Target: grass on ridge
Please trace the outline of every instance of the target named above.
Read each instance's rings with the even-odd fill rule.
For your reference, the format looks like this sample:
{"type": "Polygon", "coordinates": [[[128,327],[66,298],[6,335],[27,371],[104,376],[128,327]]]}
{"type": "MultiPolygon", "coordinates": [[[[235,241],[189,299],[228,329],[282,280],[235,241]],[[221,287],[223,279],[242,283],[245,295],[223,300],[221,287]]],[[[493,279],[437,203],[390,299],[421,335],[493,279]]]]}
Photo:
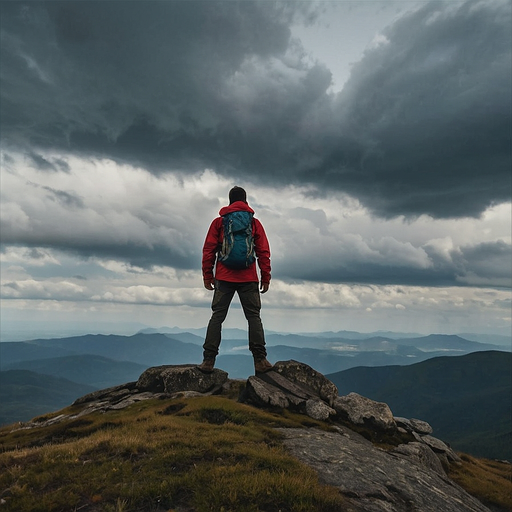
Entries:
{"type": "Polygon", "coordinates": [[[512,466],[510,463],[478,458],[466,454],[458,453],[462,460],[462,464],[454,464],[450,466],[448,476],[475,497],[488,506],[493,506],[505,511],[512,511],[512,466]]]}
{"type": "Polygon", "coordinates": [[[321,485],[314,471],[288,454],[281,445],[279,435],[272,427],[301,426],[303,421],[311,422],[311,418],[290,414],[285,417],[256,409],[221,396],[166,401],[150,400],[120,411],[93,414],[45,427],[10,432],[12,427],[0,428],[0,488],[6,501],[1,510],[54,512],[77,510],[99,512],[122,512],[179,510],[188,511],[279,512],[340,511],[345,509],[343,499],[335,488],[321,485]]]}

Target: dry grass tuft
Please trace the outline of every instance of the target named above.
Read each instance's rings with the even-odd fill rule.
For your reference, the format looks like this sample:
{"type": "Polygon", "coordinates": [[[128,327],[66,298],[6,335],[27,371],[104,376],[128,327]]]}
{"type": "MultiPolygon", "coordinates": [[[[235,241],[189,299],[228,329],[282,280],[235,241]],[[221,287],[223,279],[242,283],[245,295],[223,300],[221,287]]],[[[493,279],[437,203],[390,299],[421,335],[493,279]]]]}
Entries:
{"type": "MultiPolygon", "coordinates": [[[[329,424],[287,411],[276,413],[260,410],[227,397],[213,396],[162,401],[154,399],[138,403],[124,410],[93,414],[43,427],[43,417],[38,428],[12,430],[13,426],[0,428],[0,490],[3,501],[2,510],[21,512],[55,512],[79,510],[91,512],[185,511],[190,512],[216,511],[231,512],[338,512],[346,509],[346,503],[336,488],[320,484],[314,471],[294,458],[283,448],[277,427],[308,427],[331,428],[329,424]]],[[[462,455],[462,464],[451,467],[450,476],[465,489],[495,510],[512,510],[512,480],[511,465],[462,455]]],[[[81,408],[75,406],[60,412],[79,413],[81,408]]]]}
{"type": "Polygon", "coordinates": [[[485,504],[495,510],[512,511],[512,465],[507,462],[496,461],[476,458],[465,454],[459,454],[462,460],[460,464],[450,466],[449,471],[449,476],[469,493],[477,498],[485,504]]]}
{"type": "Polygon", "coordinates": [[[123,512],[175,510],[256,512],[260,510],[298,512],[315,511],[332,512],[344,509],[343,499],[337,490],[320,484],[314,471],[289,455],[280,443],[280,435],[272,428],[279,426],[299,426],[305,417],[290,415],[286,417],[258,410],[223,397],[209,397],[166,401],[146,401],[121,411],[113,411],[55,425],[11,432],[9,428],[0,428],[0,488],[6,501],[2,509],[23,512],[78,510],[123,512]]]}

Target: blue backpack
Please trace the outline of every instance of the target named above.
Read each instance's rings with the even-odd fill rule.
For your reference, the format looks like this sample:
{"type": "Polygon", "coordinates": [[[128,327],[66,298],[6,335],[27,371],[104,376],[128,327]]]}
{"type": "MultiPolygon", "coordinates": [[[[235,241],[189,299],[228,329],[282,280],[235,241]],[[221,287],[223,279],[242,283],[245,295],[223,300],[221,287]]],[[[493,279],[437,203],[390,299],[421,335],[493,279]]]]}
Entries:
{"type": "Polygon", "coordinates": [[[255,262],[254,239],[252,233],[252,228],[253,214],[246,211],[234,211],[223,216],[223,228],[224,234],[222,243],[218,258],[226,267],[233,269],[243,269],[248,267],[255,262]]]}

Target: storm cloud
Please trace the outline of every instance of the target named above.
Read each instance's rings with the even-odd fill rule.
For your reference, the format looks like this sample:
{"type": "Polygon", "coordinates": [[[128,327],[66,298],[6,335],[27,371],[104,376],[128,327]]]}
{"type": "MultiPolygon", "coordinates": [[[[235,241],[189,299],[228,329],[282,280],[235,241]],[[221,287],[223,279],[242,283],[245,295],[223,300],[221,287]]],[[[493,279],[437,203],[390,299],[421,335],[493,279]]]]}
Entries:
{"type": "MultiPolygon", "coordinates": [[[[209,171],[197,179],[184,181],[173,175],[155,177],[140,169],[116,164],[71,158],[68,163],[72,171],[50,172],[40,170],[31,157],[9,163],[10,172],[4,172],[0,224],[3,245],[30,248],[35,251],[67,253],[84,260],[114,261],[149,271],[154,268],[167,267],[183,271],[198,271],[201,267],[201,249],[209,223],[225,202],[230,183],[209,171]]],[[[349,197],[319,199],[308,194],[308,190],[290,186],[274,191],[272,187],[260,188],[255,186],[249,189],[249,202],[264,225],[271,242],[273,275],[289,282],[353,283],[386,285],[391,284],[427,286],[483,286],[510,287],[510,269],[512,265],[512,249],[510,243],[510,205],[503,205],[487,212],[482,219],[434,220],[426,216],[406,222],[402,219],[377,219],[369,215],[366,209],[349,197]]]]}
{"type": "Polygon", "coordinates": [[[272,253],[272,285],[265,297],[265,325],[274,330],[379,329],[421,332],[486,332],[510,334],[512,121],[511,94],[512,4],[507,0],[288,2],[194,0],[152,1],[0,1],[1,285],[2,321],[80,321],[95,327],[100,320],[201,327],[209,320],[211,295],[201,284],[201,250],[209,224],[225,204],[232,185],[243,186],[268,235],[272,253]]]}
{"type": "MultiPolygon", "coordinates": [[[[47,157],[48,152],[107,158],[142,168],[159,176],[170,172],[190,177],[208,168],[223,176],[267,186],[307,186],[318,198],[343,193],[358,199],[369,211],[381,218],[430,216],[436,218],[479,217],[488,207],[511,200],[511,2],[432,2],[388,25],[353,68],[350,78],[339,94],[330,93],[331,74],[325,63],[311,61],[300,41],[290,37],[293,24],[315,22],[315,4],[282,2],[64,2],[1,2],[1,132],[4,151],[25,153],[42,172],[66,171],[63,159],[47,157]]],[[[71,200],[69,195],[53,195],[61,201],[71,200]]]]}

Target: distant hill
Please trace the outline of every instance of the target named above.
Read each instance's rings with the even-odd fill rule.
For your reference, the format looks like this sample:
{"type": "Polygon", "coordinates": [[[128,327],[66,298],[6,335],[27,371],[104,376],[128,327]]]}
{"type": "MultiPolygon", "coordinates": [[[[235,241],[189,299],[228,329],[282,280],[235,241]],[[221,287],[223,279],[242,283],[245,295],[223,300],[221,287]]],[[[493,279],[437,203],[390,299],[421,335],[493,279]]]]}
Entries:
{"type": "Polygon", "coordinates": [[[47,375],[43,375],[25,370],[0,371],[0,425],[7,424],[19,421],[27,421],[39,415],[60,409],[70,404],[77,398],[95,390],[94,387],[47,375]]]}
{"type": "Polygon", "coordinates": [[[52,358],[67,355],[98,355],[118,361],[130,361],[149,366],[153,366],[165,364],[179,364],[200,362],[202,355],[202,350],[199,345],[180,341],[163,334],[137,334],[132,336],[110,335],[89,335],[67,338],[43,340],[34,340],[22,343],[23,347],[19,347],[21,342],[0,343],[2,369],[14,362],[33,360],[43,358],[52,358]],[[37,358],[35,353],[40,354],[37,358]]]}
{"type": "Polygon", "coordinates": [[[180,341],[163,334],[140,334],[132,336],[110,335],[90,335],[59,339],[37,340],[26,342],[0,342],[0,369],[16,371],[2,371],[2,401],[0,416],[4,422],[28,420],[34,416],[55,410],[71,403],[74,399],[95,389],[100,389],[136,380],[147,367],[168,364],[174,365],[200,362],[202,358],[202,349],[199,345],[180,341]],[[61,383],[57,386],[55,378],[61,378],[61,383]],[[58,390],[53,399],[51,389],[58,390]],[[62,394],[58,389],[62,386],[62,394]]]}
{"type": "Polygon", "coordinates": [[[451,443],[454,448],[471,454],[493,458],[512,460],[512,436],[511,413],[512,389],[511,385],[512,353],[497,351],[487,351],[456,357],[438,357],[408,366],[358,367],[327,375],[329,379],[337,385],[340,395],[355,392],[378,401],[387,402],[395,416],[413,417],[426,420],[433,426],[435,435],[451,443]]]}
{"type": "MultiPolygon", "coordinates": [[[[396,340],[382,336],[364,339],[324,338],[291,334],[268,333],[266,337],[269,356],[273,361],[295,359],[305,362],[323,373],[332,373],[357,366],[408,365],[441,355],[459,355],[477,351],[500,349],[496,346],[470,341],[457,336],[433,335],[416,338],[403,338],[396,340]]],[[[57,339],[42,339],[25,342],[0,342],[0,369],[29,368],[24,364],[12,365],[18,363],[70,356],[93,355],[104,357],[120,362],[130,362],[148,366],[156,366],[164,364],[181,364],[201,362],[203,338],[191,332],[156,333],[140,333],[132,336],[110,335],[88,335],[57,339]]],[[[217,366],[221,365],[233,378],[247,378],[252,372],[252,359],[249,351],[247,338],[230,338],[224,331],[217,366]],[[222,359],[225,356],[238,356],[222,359]]],[[[231,329],[231,335],[239,334],[244,331],[231,329]]],[[[42,370],[37,365],[28,369],[42,370]]],[[[49,371],[53,374],[63,375],[59,372],[49,371]]],[[[126,376],[132,379],[128,371],[126,376]]]]}
{"type": "Polygon", "coordinates": [[[462,333],[458,335],[468,340],[473,341],[479,341],[477,342],[492,344],[501,346],[503,350],[512,350],[512,333],[508,336],[488,334],[462,333]]]}
{"type": "MultiPolygon", "coordinates": [[[[114,335],[87,335],[56,339],[41,339],[23,342],[0,342],[0,370],[29,370],[41,374],[64,378],[77,383],[103,388],[135,380],[147,367],[155,366],[199,363],[202,359],[202,345],[205,337],[193,332],[139,333],[132,336],[114,335]]],[[[382,335],[369,338],[351,339],[339,337],[317,337],[313,335],[281,334],[270,332],[266,334],[269,359],[273,362],[294,359],[310,365],[323,374],[331,374],[359,366],[373,367],[396,365],[405,366],[443,355],[457,356],[468,352],[491,350],[494,346],[467,340],[459,336],[437,335],[395,339],[382,335]]],[[[216,366],[228,372],[231,378],[247,378],[254,373],[253,360],[248,348],[247,333],[239,329],[223,329],[223,338],[216,366]]],[[[25,404],[20,402],[20,411],[24,410],[25,404]]]]}
{"type": "Polygon", "coordinates": [[[478,351],[497,350],[503,350],[503,347],[486,343],[482,343],[468,340],[457,335],[431,334],[431,335],[415,338],[406,338],[400,340],[400,344],[415,347],[425,352],[442,351],[458,351],[466,353],[478,351]]]}
{"type": "MultiPolygon", "coordinates": [[[[374,366],[400,364],[404,365],[409,364],[432,357],[432,354],[427,354],[410,347],[399,346],[392,354],[381,351],[369,352],[360,352],[350,356],[346,355],[338,355],[336,351],[288,346],[277,346],[267,345],[268,358],[273,362],[294,359],[305,363],[313,367],[322,374],[331,373],[357,366],[374,366]]],[[[246,378],[254,373],[253,359],[248,349],[232,351],[221,351],[216,361],[216,366],[228,372],[231,378],[246,378]]]]}
{"type": "Polygon", "coordinates": [[[167,334],[168,338],[180,341],[184,343],[190,343],[203,346],[204,342],[204,336],[200,336],[192,333],[186,332],[177,333],[167,334]]]}
{"type": "Polygon", "coordinates": [[[0,342],[0,369],[6,369],[6,366],[14,362],[51,358],[72,355],[73,351],[65,348],[48,346],[49,347],[29,342],[0,342]]]}
{"type": "Polygon", "coordinates": [[[477,351],[488,351],[495,346],[465,340],[457,336],[435,335],[418,338],[394,340],[378,337],[363,340],[321,339],[302,337],[296,335],[280,336],[273,335],[269,336],[268,353],[273,360],[282,360],[295,359],[306,363],[323,373],[331,373],[359,366],[371,366],[410,365],[438,356],[457,356],[477,351]],[[284,345],[272,345],[277,341],[285,341],[284,345]],[[316,342],[317,348],[310,348],[316,342]]]}
{"type": "Polygon", "coordinates": [[[230,378],[237,379],[245,379],[254,374],[254,363],[251,355],[243,355],[232,354],[228,355],[221,355],[217,357],[216,363],[216,367],[220,368],[228,372],[230,378]]]}
{"type": "Polygon", "coordinates": [[[15,362],[7,366],[7,370],[24,370],[66,379],[81,384],[85,384],[100,389],[106,388],[137,380],[140,375],[148,366],[132,362],[122,362],[95,355],[76,355],[30,361],[15,362]]]}
{"type": "MultiPolygon", "coordinates": [[[[394,339],[420,337],[422,334],[414,333],[405,333],[386,331],[378,331],[367,333],[362,333],[354,331],[344,331],[307,332],[290,334],[293,336],[297,336],[313,338],[340,338],[360,340],[380,336],[386,336],[394,339]]],[[[189,328],[169,327],[163,326],[158,328],[152,328],[148,327],[140,330],[139,333],[167,333],[172,334],[186,332],[192,333],[200,337],[204,338],[206,332],[206,328],[189,328]]],[[[223,337],[226,339],[247,339],[247,329],[231,328],[223,328],[223,337]]],[[[275,335],[287,336],[289,333],[266,330],[267,335],[275,335]]]]}
{"type": "Polygon", "coordinates": [[[321,338],[340,338],[352,340],[362,340],[377,337],[387,337],[393,339],[421,337],[422,335],[418,333],[407,333],[388,331],[382,331],[382,330],[365,333],[354,331],[341,330],[343,331],[328,331],[309,333],[299,333],[300,335],[305,336],[321,338]]]}
{"type": "MultiPolygon", "coordinates": [[[[203,343],[206,332],[206,327],[200,328],[190,328],[184,329],[176,327],[161,327],[159,328],[145,328],[140,330],[139,333],[146,334],[153,334],[157,333],[170,334],[190,333],[202,339],[203,343]]],[[[247,329],[229,328],[223,328],[222,333],[224,339],[247,339],[247,329]]]]}

